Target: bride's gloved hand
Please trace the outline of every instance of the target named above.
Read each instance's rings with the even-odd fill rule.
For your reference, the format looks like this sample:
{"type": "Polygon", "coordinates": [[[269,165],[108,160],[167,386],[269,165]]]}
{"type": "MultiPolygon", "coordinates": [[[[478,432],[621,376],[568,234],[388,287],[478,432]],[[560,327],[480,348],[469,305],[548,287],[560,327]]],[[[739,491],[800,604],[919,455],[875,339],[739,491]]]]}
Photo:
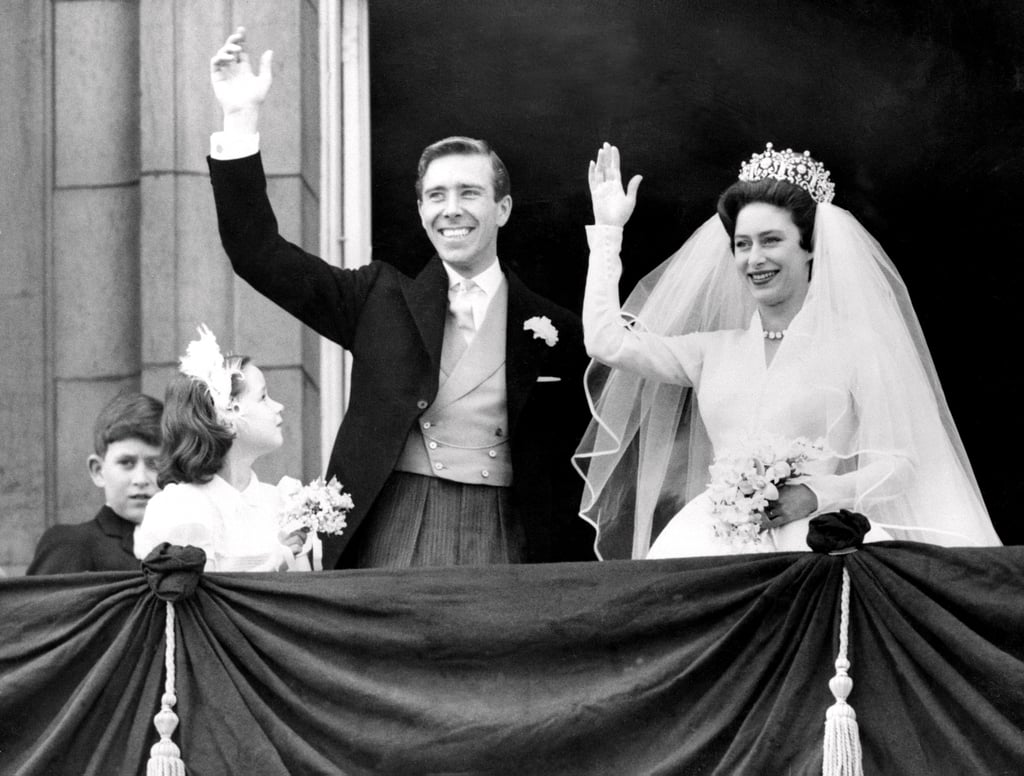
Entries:
{"type": "Polygon", "coordinates": [[[635,208],[637,192],[642,176],[636,175],[630,180],[628,186],[623,189],[618,148],[605,142],[598,152],[596,161],[589,162],[588,178],[596,226],[606,226],[623,227],[635,208]]]}
{"type": "Polygon", "coordinates": [[[761,531],[773,528],[777,528],[788,523],[808,517],[816,510],[818,505],[817,498],[813,491],[806,485],[798,483],[790,483],[782,486],[779,490],[779,496],[777,500],[771,501],[765,512],[767,519],[762,523],[761,531]]]}

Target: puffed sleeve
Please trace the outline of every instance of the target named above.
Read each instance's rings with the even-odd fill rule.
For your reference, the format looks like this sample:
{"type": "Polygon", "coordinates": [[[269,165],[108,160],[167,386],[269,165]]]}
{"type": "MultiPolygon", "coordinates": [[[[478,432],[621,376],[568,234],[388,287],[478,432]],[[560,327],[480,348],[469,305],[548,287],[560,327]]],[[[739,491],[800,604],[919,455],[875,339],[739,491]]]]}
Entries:
{"type": "Polygon", "coordinates": [[[606,226],[586,226],[590,255],[583,310],[584,339],[588,354],[601,363],[635,373],[657,381],[693,387],[698,379],[703,356],[700,338],[696,335],[664,336],[627,328],[622,319],[618,288],[622,270],[620,256],[622,228],[606,226]]]}
{"type": "Polygon", "coordinates": [[[191,545],[204,550],[207,558],[204,571],[217,571],[215,528],[218,518],[215,508],[208,498],[191,485],[171,484],[154,496],[148,503],[143,520],[135,530],[134,547],[135,556],[143,560],[159,543],[166,542],[181,546],[191,545]]]}

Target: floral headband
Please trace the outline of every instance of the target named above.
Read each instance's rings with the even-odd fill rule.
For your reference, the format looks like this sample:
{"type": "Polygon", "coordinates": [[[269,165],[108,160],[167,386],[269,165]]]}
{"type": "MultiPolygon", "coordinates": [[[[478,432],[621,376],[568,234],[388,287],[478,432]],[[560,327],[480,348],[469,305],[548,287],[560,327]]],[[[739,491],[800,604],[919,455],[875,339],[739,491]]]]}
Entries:
{"type": "Polygon", "coordinates": [[[242,376],[240,370],[228,368],[213,333],[204,323],[197,327],[199,338],[189,343],[185,355],[180,358],[179,367],[181,373],[205,385],[209,392],[218,416],[224,416],[230,408],[232,392],[232,378],[236,375],[242,376]]]}

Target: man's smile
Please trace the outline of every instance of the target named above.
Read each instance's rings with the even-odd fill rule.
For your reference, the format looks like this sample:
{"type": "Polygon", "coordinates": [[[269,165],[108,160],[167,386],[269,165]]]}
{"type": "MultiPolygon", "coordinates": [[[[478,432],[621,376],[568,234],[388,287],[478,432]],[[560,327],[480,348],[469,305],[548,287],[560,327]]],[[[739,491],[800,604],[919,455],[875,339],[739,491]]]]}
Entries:
{"type": "Polygon", "coordinates": [[[449,227],[438,229],[440,235],[448,239],[459,239],[468,236],[471,230],[471,228],[467,226],[462,226],[458,227],[449,227]]]}

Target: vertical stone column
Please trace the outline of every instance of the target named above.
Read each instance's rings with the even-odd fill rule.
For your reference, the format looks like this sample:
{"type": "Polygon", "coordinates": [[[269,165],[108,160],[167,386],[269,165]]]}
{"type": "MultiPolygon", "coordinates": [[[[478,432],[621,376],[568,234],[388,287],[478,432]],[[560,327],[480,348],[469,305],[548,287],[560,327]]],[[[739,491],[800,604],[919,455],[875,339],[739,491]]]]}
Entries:
{"type": "Polygon", "coordinates": [[[310,0],[213,0],[169,3],[162,0],[140,1],[141,177],[142,350],[144,390],[162,397],[166,382],[175,372],[177,358],[202,321],[211,326],[225,350],[250,355],[266,375],[271,395],[285,405],[285,448],[257,463],[259,477],[272,482],[285,473],[306,478],[319,474],[318,348],[314,335],[236,278],[220,245],[206,163],[210,132],[220,128],[221,115],[209,83],[209,58],[237,25],[246,26],[255,61],[265,48],[275,49],[274,84],[261,116],[261,145],[269,192],[283,235],[312,252],[317,253],[319,152],[318,105],[317,8],[310,0]]]}
{"type": "Polygon", "coordinates": [[[56,521],[77,522],[91,518],[102,499],[87,476],[86,458],[91,451],[91,428],[101,406],[121,388],[138,388],[140,371],[140,312],[138,244],[139,192],[138,66],[138,4],[129,0],[58,0],[53,3],[54,88],[53,255],[53,344],[56,405],[55,452],[56,521]]]}
{"type": "Polygon", "coordinates": [[[36,0],[18,0],[4,5],[0,34],[0,105],[4,106],[4,117],[0,124],[0,170],[4,171],[0,194],[0,265],[3,275],[0,284],[0,567],[11,575],[22,572],[45,525],[45,506],[48,500],[46,478],[52,410],[48,385],[50,374],[46,291],[50,250],[49,237],[51,140],[50,106],[52,73],[49,64],[49,6],[36,0]]]}

